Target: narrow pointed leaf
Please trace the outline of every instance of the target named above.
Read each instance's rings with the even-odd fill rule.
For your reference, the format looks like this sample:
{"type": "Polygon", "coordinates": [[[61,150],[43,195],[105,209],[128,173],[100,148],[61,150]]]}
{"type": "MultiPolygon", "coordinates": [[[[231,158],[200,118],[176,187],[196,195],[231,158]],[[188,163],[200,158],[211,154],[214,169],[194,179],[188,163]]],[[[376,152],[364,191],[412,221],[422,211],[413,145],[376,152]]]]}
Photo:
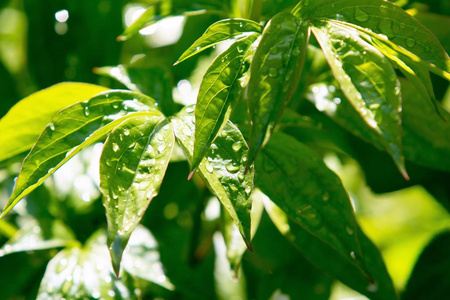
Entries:
{"type": "MultiPolygon", "coordinates": [[[[253,168],[250,168],[248,172],[244,174],[245,169],[244,166],[247,159],[248,152],[246,143],[240,131],[229,121],[225,126],[208,151],[197,169],[197,173],[202,177],[209,189],[219,200],[223,205],[237,227],[247,246],[251,249],[250,227],[251,221],[250,213],[252,205],[250,196],[253,186],[253,168]]],[[[191,163],[193,155],[195,123],[194,116],[194,106],[189,106],[180,112],[172,121],[175,135],[187,158],[191,163]]]]}
{"type": "Polygon", "coordinates": [[[195,135],[194,154],[191,169],[194,170],[198,165],[221,129],[228,121],[231,111],[233,105],[238,101],[242,86],[241,78],[246,69],[243,63],[248,54],[253,42],[257,39],[258,34],[252,34],[241,40],[237,41],[228,49],[216,58],[207,71],[202,81],[200,88],[195,111],[195,135]]]}
{"type": "Polygon", "coordinates": [[[402,151],[401,130],[401,92],[400,83],[393,67],[387,58],[377,49],[362,39],[356,30],[334,24],[319,24],[312,29],[339,84],[344,94],[356,110],[363,118],[368,126],[378,134],[403,176],[407,178],[402,151]]]}
{"type": "Polygon", "coordinates": [[[123,33],[118,37],[117,38],[118,41],[124,41],[128,39],[138,33],[141,29],[154,23],[161,18],[160,16],[156,16],[155,13],[155,8],[154,4],[161,1],[156,0],[152,0],[147,4],[150,5],[131,25],[127,27],[123,33]]]}
{"type": "Polygon", "coordinates": [[[180,57],[175,64],[177,64],[199,53],[204,50],[216,45],[221,42],[243,35],[255,32],[259,34],[262,30],[262,26],[256,22],[246,19],[240,19],[227,19],[219,21],[211,25],[200,38],[193,43],[180,57]]]}
{"type": "Polygon", "coordinates": [[[68,83],[60,83],[35,93],[25,98],[12,107],[8,113],[0,120],[0,145],[0,161],[3,161],[28,150],[32,147],[41,132],[59,110],[69,105],[89,99],[95,95],[106,90],[104,87],[83,83],[68,83]]]}
{"type": "Polygon", "coordinates": [[[450,80],[450,59],[433,33],[401,8],[391,2],[382,0],[360,0],[355,6],[355,1],[351,0],[324,0],[314,1],[304,0],[298,5],[298,9],[294,10],[295,14],[304,19],[335,19],[350,24],[354,24],[363,28],[368,29],[366,33],[373,34],[386,40],[399,51],[416,61],[420,61],[432,71],[450,80]],[[304,5],[308,2],[311,5],[304,5]]]}
{"type": "Polygon", "coordinates": [[[319,239],[288,218],[290,217],[269,199],[264,199],[264,206],[272,221],[281,233],[313,264],[330,276],[339,280],[348,286],[374,300],[393,300],[397,299],[394,287],[391,279],[384,264],[381,254],[374,244],[366,237],[358,226],[355,235],[358,235],[363,255],[362,258],[373,277],[374,282],[370,282],[361,272],[361,270],[357,267],[344,256],[328,245],[325,244],[319,239]]]}
{"type": "Polygon", "coordinates": [[[326,167],[321,157],[304,145],[291,137],[280,133],[273,135],[271,140],[264,149],[256,164],[256,185],[298,225],[325,244],[347,259],[347,261],[359,269],[362,274],[370,280],[371,276],[364,264],[357,233],[357,224],[353,214],[353,210],[349,199],[338,177],[326,167]]]}
{"type": "Polygon", "coordinates": [[[272,133],[274,127],[278,122],[292,95],[296,88],[303,65],[310,32],[308,24],[288,13],[280,13],[271,19],[265,29],[251,65],[247,96],[249,104],[250,119],[252,123],[249,146],[249,158],[247,165],[251,164],[268,136],[272,133]]]}
{"type": "Polygon", "coordinates": [[[126,120],[114,129],[109,135],[105,143],[100,162],[100,187],[104,197],[103,203],[105,207],[108,225],[108,245],[111,255],[114,271],[118,276],[123,252],[133,231],[139,223],[152,199],[158,194],[174,145],[174,139],[171,124],[163,121],[159,123],[162,117],[155,117],[150,114],[147,116],[143,115],[130,118],[126,120]]]}
{"type": "Polygon", "coordinates": [[[134,113],[145,112],[151,110],[154,115],[163,115],[158,111],[149,108],[153,105],[153,100],[140,94],[127,91],[110,91],[98,95],[88,101],[75,104],[59,112],[46,127],[28,155],[25,159],[13,192],[7,204],[2,212],[3,217],[17,202],[37,187],[57,169],[85,147],[105,136],[113,128],[121,122],[121,118],[126,118],[134,113]]]}

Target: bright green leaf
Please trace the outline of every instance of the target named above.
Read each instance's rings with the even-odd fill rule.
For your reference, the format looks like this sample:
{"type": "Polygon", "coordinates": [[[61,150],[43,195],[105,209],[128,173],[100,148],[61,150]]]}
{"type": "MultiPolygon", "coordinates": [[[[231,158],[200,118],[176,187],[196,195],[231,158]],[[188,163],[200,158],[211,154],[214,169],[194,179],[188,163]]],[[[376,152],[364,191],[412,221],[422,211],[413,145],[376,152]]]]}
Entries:
{"type": "Polygon", "coordinates": [[[151,200],[157,195],[170,159],[174,143],[174,139],[171,124],[166,122],[158,123],[161,119],[149,113],[149,116],[141,115],[127,119],[113,130],[106,140],[100,162],[100,187],[104,196],[104,203],[108,224],[108,245],[111,255],[114,270],[117,276],[119,274],[122,255],[131,234],[142,218],[151,200]]]}
{"type": "Polygon", "coordinates": [[[202,81],[200,88],[195,111],[195,135],[194,154],[191,169],[194,170],[198,165],[221,129],[228,122],[232,107],[238,100],[242,89],[242,85],[246,82],[241,82],[243,74],[246,70],[244,63],[253,42],[257,39],[258,34],[253,34],[236,42],[220,55],[216,58],[207,71],[202,81]]]}
{"type": "Polygon", "coordinates": [[[302,0],[294,11],[294,13],[303,19],[334,19],[349,25],[353,24],[365,30],[365,32],[378,38],[382,38],[398,51],[410,57],[416,61],[422,61],[432,71],[450,80],[450,59],[432,32],[398,6],[390,2],[382,0],[360,0],[356,5],[354,0],[322,0],[318,1],[302,0]]]}
{"type": "Polygon", "coordinates": [[[86,100],[101,92],[105,91],[106,88],[94,85],[83,83],[73,83],[68,82],[55,85],[35,93],[22,100],[13,107],[0,121],[0,130],[2,133],[0,136],[0,161],[3,161],[28,150],[32,147],[41,132],[50,121],[53,116],[61,109],[72,104],[86,100]]]}
{"type": "Polygon", "coordinates": [[[211,25],[200,38],[193,43],[180,57],[175,64],[177,64],[199,53],[204,50],[213,46],[221,42],[244,35],[255,32],[260,33],[263,27],[256,22],[246,19],[226,19],[217,22],[211,25]]]}
{"type": "Polygon", "coordinates": [[[400,83],[393,67],[385,56],[377,49],[362,39],[356,30],[333,23],[323,24],[319,23],[312,29],[324,53],[326,58],[341,89],[355,109],[363,118],[368,126],[378,134],[403,176],[407,178],[402,151],[401,128],[401,92],[400,83]]]}
{"type": "MultiPolygon", "coordinates": [[[[244,164],[248,158],[248,152],[246,143],[240,131],[229,121],[223,129],[221,134],[217,138],[208,151],[199,166],[197,171],[203,179],[211,192],[215,194],[233,220],[248,247],[251,249],[250,238],[251,219],[250,214],[252,204],[250,196],[253,186],[253,167],[245,174],[244,164]]],[[[192,162],[194,142],[195,122],[193,113],[194,111],[194,106],[188,106],[177,115],[172,121],[175,135],[186,156],[188,161],[192,162]]]]}
{"type": "MultiPolygon", "coordinates": [[[[59,112],[46,127],[28,155],[25,159],[13,192],[7,204],[2,212],[2,217],[15,206],[18,201],[37,187],[57,169],[85,147],[102,138],[124,118],[130,117],[133,113],[149,111],[153,103],[152,99],[137,93],[126,91],[110,91],[98,95],[88,101],[77,103],[59,112]]],[[[151,109],[154,116],[163,115],[158,111],[151,109]]]]}
{"type": "Polygon", "coordinates": [[[249,158],[246,165],[251,164],[268,136],[272,133],[274,127],[278,122],[296,87],[301,73],[304,61],[310,32],[308,24],[288,13],[280,13],[271,19],[265,29],[251,65],[247,94],[249,105],[250,118],[252,122],[249,145],[249,158]]]}

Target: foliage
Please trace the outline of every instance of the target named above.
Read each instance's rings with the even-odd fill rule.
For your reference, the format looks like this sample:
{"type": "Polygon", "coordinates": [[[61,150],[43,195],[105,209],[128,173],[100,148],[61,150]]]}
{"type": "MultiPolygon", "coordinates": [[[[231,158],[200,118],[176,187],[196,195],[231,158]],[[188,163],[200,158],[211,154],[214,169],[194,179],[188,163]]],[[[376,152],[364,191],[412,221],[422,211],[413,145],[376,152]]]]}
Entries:
{"type": "MultiPolygon", "coordinates": [[[[450,228],[449,215],[449,189],[446,183],[450,170],[449,101],[450,59],[446,52],[449,35],[435,26],[435,21],[450,23],[449,17],[428,12],[419,3],[391,2],[383,0],[328,0],[276,1],[268,0],[192,1],[164,0],[127,3],[122,7],[126,28],[120,33],[121,2],[111,1],[67,3],[67,8],[50,1],[48,10],[31,0],[9,2],[0,13],[0,24],[7,21],[6,13],[15,11],[17,22],[25,18],[29,21],[28,66],[24,60],[12,64],[8,55],[26,44],[23,30],[18,25],[10,46],[0,51],[6,68],[0,70],[12,84],[5,85],[5,94],[14,99],[25,98],[2,112],[0,162],[1,191],[9,194],[0,218],[0,263],[16,268],[2,267],[2,281],[9,284],[0,294],[5,300],[17,296],[42,299],[81,298],[122,299],[220,299],[337,298],[345,294],[333,282],[338,281],[370,299],[413,299],[433,280],[433,293],[423,293],[423,298],[443,299],[446,294],[445,273],[436,266],[448,266],[448,232],[431,241],[420,257],[407,284],[408,270],[395,268],[386,251],[390,242],[383,241],[368,215],[377,209],[375,196],[367,191],[366,184],[376,193],[398,192],[399,211],[392,216],[401,220],[409,210],[401,199],[409,186],[424,187],[417,192],[424,221],[408,265],[411,272],[414,260],[431,237],[450,228]],[[71,50],[74,41],[83,43],[88,52],[71,50]],[[188,93],[194,84],[199,88],[193,102],[188,93]],[[167,24],[180,25],[169,34],[163,30],[167,24]],[[37,27],[41,13],[45,22],[37,27]],[[58,42],[67,46],[58,52],[58,42]],[[358,178],[351,179],[349,167],[358,178]],[[431,279],[421,273],[429,272],[431,279]]],[[[374,224],[392,223],[385,210],[374,224]]]]}

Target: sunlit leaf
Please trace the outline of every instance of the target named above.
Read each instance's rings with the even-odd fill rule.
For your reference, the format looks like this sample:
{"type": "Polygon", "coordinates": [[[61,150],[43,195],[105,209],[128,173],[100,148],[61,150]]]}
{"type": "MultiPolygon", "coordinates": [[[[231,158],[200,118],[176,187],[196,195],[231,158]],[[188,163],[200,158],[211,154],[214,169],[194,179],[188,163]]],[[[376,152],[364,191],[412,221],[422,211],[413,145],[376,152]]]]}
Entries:
{"type": "Polygon", "coordinates": [[[221,129],[228,122],[232,107],[238,100],[244,83],[241,78],[247,69],[244,60],[247,57],[253,42],[257,39],[258,34],[253,34],[236,42],[220,55],[216,58],[207,71],[202,81],[200,88],[195,111],[195,123],[196,127],[195,134],[194,154],[191,168],[195,169],[203,158],[205,154],[221,129]]]}
{"type": "Polygon", "coordinates": [[[129,26],[125,30],[116,40],[122,41],[126,40],[139,32],[143,28],[152,24],[159,20],[164,16],[166,16],[171,12],[166,8],[159,12],[159,15],[156,9],[155,4],[162,2],[169,3],[165,0],[164,1],[158,0],[151,0],[146,4],[150,6],[145,9],[141,15],[129,26]]]}
{"type": "Polygon", "coordinates": [[[256,22],[246,19],[226,19],[217,22],[211,25],[200,38],[193,43],[180,57],[175,64],[177,64],[195,55],[208,48],[218,44],[218,43],[247,34],[254,32],[260,33],[262,29],[262,26],[256,22]]]}
{"type": "Polygon", "coordinates": [[[401,89],[396,73],[389,61],[381,52],[363,40],[356,30],[330,23],[324,24],[317,23],[312,29],[343,92],[356,110],[363,118],[368,126],[377,133],[399,169],[405,178],[407,178],[402,151],[401,128],[401,89]]]}
{"type": "Polygon", "coordinates": [[[82,83],[60,83],[35,93],[29,96],[18,103],[0,120],[0,130],[2,133],[0,136],[0,162],[30,149],[33,145],[41,132],[50,121],[53,116],[61,109],[72,104],[86,100],[101,92],[107,90],[104,87],[82,83]]]}
{"type": "Polygon", "coordinates": [[[270,20],[265,29],[251,65],[249,82],[246,96],[249,102],[249,111],[252,124],[249,145],[249,158],[246,165],[251,164],[268,136],[272,133],[274,127],[279,120],[297,85],[304,61],[310,32],[308,24],[288,13],[280,13],[270,20]]]}
{"type": "Polygon", "coordinates": [[[122,121],[121,118],[128,118],[134,113],[150,111],[156,116],[161,115],[158,111],[149,108],[153,105],[153,100],[140,94],[127,91],[111,91],[100,94],[86,102],[77,103],[59,112],[46,127],[28,155],[25,159],[13,192],[2,213],[3,217],[22,198],[28,194],[38,186],[58,168],[85,147],[104,137],[113,128],[122,121]]]}
{"type": "Polygon", "coordinates": [[[304,19],[335,19],[348,24],[354,24],[364,29],[367,33],[388,41],[391,47],[408,56],[415,61],[420,61],[432,71],[450,80],[450,59],[432,32],[407,13],[401,8],[390,2],[382,0],[360,0],[356,6],[354,0],[342,0],[337,2],[334,0],[322,0],[318,1],[302,0],[294,11],[295,14],[304,19]]]}
{"type": "Polygon", "coordinates": [[[107,76],[116,80],[121,83],[127,88],[133,91],[138,92],[142,92],[137,87],[131,80],[127,70],[126,69],[123,65],[119,65],[113,67],[109,66],[103,67],[99,67],[94,69],[94,72],[99,75],[107,76]]]}
{"type": "MultiPolygon", "coordinates": [[[[245,170],[244,165],[247,159],[248,152],[246,143],[240,131],[229,121],[223,129],[221,134],[217,138],[208,151],[199,166],[197,172],[203,179],[211,192],[215,194],[233,220],[248,247],[251,249],[250,242],[250,226],[251,222],[250,213],[252,204],[250,196],[253,186],[253,167],[244,175],[245,170]]],[[[193,113],[194,111],[194,106],[189,106],[180,112],[172,121],[174,128],[174,132],[178,142],[183,149],[188,160],[191,162],[193,153],[194,141],[195,122],[193,113]]]]}
{"type": "Polygon", "coordinates": [[[174,139],[171,124],[166,122],[158,123],[162,117],[154,116],[150,112],[148,116],[141,115],[127,119],[113,130],[107,138],[100,161],[100,172],[101,176],[100,187],[104,196],[104,203],[108,224],[108,244],[115,273],[119,274],[122,255],[131,234],[138,224],[152,199],[157,195],[169,161],[174,144],[174,139]]]}

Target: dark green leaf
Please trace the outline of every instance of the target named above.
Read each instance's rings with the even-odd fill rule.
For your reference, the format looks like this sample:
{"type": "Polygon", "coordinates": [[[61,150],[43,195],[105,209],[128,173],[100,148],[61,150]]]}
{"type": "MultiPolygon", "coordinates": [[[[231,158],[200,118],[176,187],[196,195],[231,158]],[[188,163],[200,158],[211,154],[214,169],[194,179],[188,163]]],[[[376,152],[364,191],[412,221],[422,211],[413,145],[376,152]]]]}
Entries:
{"type": "Polygon", "coordinates": [[[82,83],[61,83],[35,93],[22,100],[13,107],[0,121],[0,130],[2,133],[0,136],[0,162],[30,149],[33,145],[41,132],[59,110],[74,103],[86,100],[101,92],[105,91],[106,88],[94,85],[82,83]]]}
{"type": "MultiPolygon", "coordinates": [[[[46,127],[28,155],[25,159],[13,192],[2,213],[3,217],[22,198],[38,186],[58,168],[85,147],[102,138],[124,118],[130,117],[133,113],[149,111],[154,104],[152,99],[137,93],[126,91],[110,91],[101,94],[87,101],[75,104],[59,112],[46,127]]],[[[153,115],[160,116],[161,112],[151,109],[153,115]]]]}
{"type": "MultiPolygon", "coordinates": [[[[250,243],[251,239],[250,228],[251,221],[250,214],[252,204],[250,197],[253,186],[253,167],[244,175],[245,168],[244,167],[245,163],[248,158],[248,152],[246,143],[240,131],[229,121],[223,129],[221,134],[217,137],[200,164],[197,171],[203,179],[211,192],[215,194],[233,220],[248,247],[251,249],[250,243]]],[[[172,121],[175,135],[187,158],[191,163],[193,152],[194,144],[193,140],[195,128],[194,111],[194,106],[189,106],[179,113],[172,121]]]]}
{"type": "Polygon", "coordinates": [[[386,41],[398,51],[410,57],[415,61],[421,61],[432,71],[450,80],[450,59],[435,36],[430,31],[402,9],[394,4],[390,2],[382,0],[359,0],[356,6],[354,0],[323,0],[317,1],[303,0],[294,10],[295,14],[304,19],[335,19],[350,25],[354,24],[364,29],[369,34],[386,41]]]}
{"type": "Polygon", "coordinates": [[[108,244],[112,259],[114,271],[118,276],[123,252],[128,242],[129,237],[140,221],[152,199],[157,195],[169,161],[174,144],[173,132],[170,123],[164,122],[157,124],[162,118],[149,113],[149,116],[141,115],[127,119],[113,130],[107,138],[100,161],[100,170],[101,178],[100,187],[104,196],[104,203],[108,224],[108,244]]]}
{"type": "Polygon", "coordinates": [[[254,32],[260,33],[263,27],[256,22],[246,19],[226,19],[217,22],[211,25],[200,38],[193,43],[180,57],[175,64],[177,64],[185,60],[190,57],[195,55],[202,51],[219,43],[224,41],[254,32]]]}
{"type": "Polygon", "coordinates": [[[324,244],[330,247],[354,266],[360,270],[361,274],[365,276],[370,280],[371,276],[362,260],[362,255],[357,233],[358,228],[349,199],[338,177],[326,167],[321,157],[293,138],[283,134],[275,134],[262,153],[261,158],[257,160],[256,185],[269,197],[296,223],[304,230],[318,239],[324,244]]]}
{"type": "Polygon", "coordinates": [[[400,83],[392,66],[388,60],[381,52],[361,38],[359,32],[353,29],[333,23],[319,23],[312,29],[343,92],[356,110],[363,118],[368,126],[379,135],[386,149],[390,154],[403,176],[407,178],[402,151],[401,128],[401,94],[400,83]]]}
{"type": "Polygon", "coordinates": [[[263,33],[261,41],[256,51],[251,67],[247,93],[247,98],[249,102],[250,119],[252,123],[249,145],[249,158],[246,165],[251,164],[268,136],[272,133],[274,127],[279,120],[297,85],[304,61],[310,32],[308,24],[288,13],[280,13],[270,20],[263,33]]]}
{"type": "Polygon", "coordinates": [[[203,158],[219,132],[228,121],[232,107],[239,98],[245,78],[241,78],[246,70],[244,62],[253,43],[259,35],[251,34],[245,38],[237,41],[215,59],[207,71],[202,81],[200,88],[195,111],[195,135],[194,154],[191,168],[195,169],[203,158]]]}

